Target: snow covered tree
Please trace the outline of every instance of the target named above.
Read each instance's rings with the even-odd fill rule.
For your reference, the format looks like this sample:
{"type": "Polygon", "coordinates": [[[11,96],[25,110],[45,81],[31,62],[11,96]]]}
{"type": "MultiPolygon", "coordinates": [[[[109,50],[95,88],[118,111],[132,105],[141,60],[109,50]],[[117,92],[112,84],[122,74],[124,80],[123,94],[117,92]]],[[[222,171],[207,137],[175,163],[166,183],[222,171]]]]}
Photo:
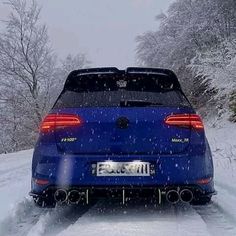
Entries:
{"type": "Polygon", "coordinates": [[[42,119],[51,107],[64,83],[66,73],[73,68],[77,69],[87,65],[86,55],[69,56],[62,63],[62,69],[61,69],[51,48],[46,25],[41,24],[40,19],[40,8],[34,0],[30,2],[23,0],[8,0],[6,3],[10,6],[11,12],[7,21],[5,30],[0,35],[0,118],[1,122],[0,135],[0,152],[20,150],[32,147],[35,141],[39,125],[42,119]]]}
{"type": "Polygon", "coordinates": [[[80,69],[87,68],[89,67],[91,62],[88,60],[86,55],[82,53],[80,54],[73,55],[69,54],[64,60],[61,60],[60,65],[58,69],[59,74],[59,78],[60,82],[58,83],[57,83],[59,87],[58,88],[59,92],[61,90],[67,77],[71,71],[80,69]]]}
{"type": "Polygon", "coordinates": [[[4,133],[4,137],[11,136],[12,144],[10,149],[20,149],[23,147],[29,147],[32,143],[34,139],[35,133],[42,118],[47,110],[50,103],[50,91],[55,65],[54,56],[50,47],[47,33],[47,29],[45,25],[41,25],[39,21],[40,9],[34,0],[28,7],[26,1],[16,0],[10,0],[6,2],[11,8],[12,11],[6,23],[6,31],[0,34],[0,68],[1,90],[1,94],[0,98],[3,103],[1,107],[1,125],[9,131],[4,133]]]}
{"type": "Polygon", "coordinates": [[[10,15],[6,28],[7,28],[6,32],[1,34],[0,39],[0,70],[1,76],[4,80],[4,83],[9,83],[9,85],[13,82],[17,82],[17,87],[14,86],[16,90],[19,89],[22,93],[27,92],[28,97],[24,99],[30,105],[34,115],[33,119],[36,123],[40,122],[43,114],[46,108],[46,103],[48,103],[49,95],[48,91],[50,88],[51,78],[54,71],[53,69],[55,65],[53,55],[49,45],[49,40],[46,26],[39,23],[39,19],[40,9],[34,0],[28,8],[26,2],[27,1],[13,0],[9,0],[8,3],[13,11],[10,15]]]}
{"type": "Polygon", "coordinates": [[[61,60],[60,61],[58,64],[54,74],[54,79],[55,83],[53,83],[51,90],[51,95],[53,99],[51,100],[55,101],[55,100],[59,95],[62,90],[67,77],[71,71],[85,68],[89,68],[91,62],[88,60],[86,55],[82,53],[79,53],[75,55],[68,54],[65,59],[61,60]]]}
{"type": "MultiPolygon", "coordinates": [[[[147,66],[162,67],[173,69],[177,74],[185,90],[192,101],[199,110],[204,114],[204,110],[208,112],[208,107],[216,106],[219,101],[219,97],[215,96],[221,91],[221,84],[227,84],[227,88],[231,88],[228,78],[220,80],[215,76],[211,76],[217,72],[212,69],[216,67],[217,59],[221,69],[227,67],[226,73],[231,73],[230,82],[234,78],[234,74],[227,69],[232,68],[231,60],[227,57],[234,58],[234,41],[236,38],[236,2],[233,0],[204,0],[177,0],[170,5],[166,14],[161,14],[156,17],[160,24],[159,29],[154,32],[149,32],[137,37],[137,59],[139,64],[147,66]]],[[[227,94],[232,93],[228,90],[224,90],[227,94]]],[[[222,75],[225,78],[226,74],[222,75]]]]}

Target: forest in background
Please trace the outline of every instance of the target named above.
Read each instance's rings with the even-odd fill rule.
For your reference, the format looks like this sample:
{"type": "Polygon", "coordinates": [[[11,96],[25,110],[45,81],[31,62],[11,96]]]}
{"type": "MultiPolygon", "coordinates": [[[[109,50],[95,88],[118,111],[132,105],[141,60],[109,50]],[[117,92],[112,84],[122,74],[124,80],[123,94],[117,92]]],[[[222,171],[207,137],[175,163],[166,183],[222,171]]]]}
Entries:
{"type": "Polygon", "coordinates": [[[145,32],[144,34],[137,37],[137,58],[139,65],[151,67],[162,67],[171,69],[176,72],[187,95],[198,111],[203,116],[215,116],[219,118],[226,113],[229,116],[231,121],[236,121],[236,22],[236,0],[176,0],[170,6],[167,12],[155,16],[160,25],[156,31],[145,32]]]}
{"type": "MultiPolygon", "coordinates": [[[[137,37],[137,64],[141,66],[154,67],[162,67],[172,69],[178,76],[185,92],[198,111],[203,117],[214,116],[218,119],[225,116],[236,123],[236,0],[175,0],[170,6],[167,12],[156,15],[159,25],[156,31],[149,31],[137,37]]],[[[42,119],[52,106],[61,89],[68,74],[72,70],[91,66],[87,56],[79,52],[74,55],[69,55],[63,60],[59,59],[54,51],[49,38],[46,25],[42,24],[40,18],[40,8],[35,0],[27,5],[25,0],[9,0],[5,3],[11,8],[11,13],[5,23],[5,27],[0,34],[0,153],[16,151],[33,147],[37,136],[39,125],[42,119]]]]}

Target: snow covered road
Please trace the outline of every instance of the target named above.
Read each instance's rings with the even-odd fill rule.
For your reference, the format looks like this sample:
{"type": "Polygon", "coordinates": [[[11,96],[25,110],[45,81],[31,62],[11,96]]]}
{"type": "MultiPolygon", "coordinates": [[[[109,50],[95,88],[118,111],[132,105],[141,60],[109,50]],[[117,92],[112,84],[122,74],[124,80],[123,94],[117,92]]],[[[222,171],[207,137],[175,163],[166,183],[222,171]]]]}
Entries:
{"type": "Polygon", "coordinates": [[[78,235],[88,236],[93,235],[102,235],[106,236],[111,235],[117,236],[140,235],[157,235],[166,236],[175,235],[180,236],[184,235],[191,236],[199,235],[206,236],[211,235],[218,236],[223,235],[232,236],[236,235],[236,222],[231,212],[224,209],[223,206],[218,204],[215,198],[214,203],[205,207],[193,207],[184,204],[180,204],[173,206],[167,204],[160,206],[155,206],[151,204],[136,204],[123,207],[116,202],[112,202],[108,203],[100,202],[88,209],[87,207],[58,207],[54,209],[44,209],[36,208],[30,198],[23,201],[19,202],[11,212],[1,223],[1,228],[0,235],[38,236],[45,235],[71,236],[78,235]]]}
{"type": "Polygon", "coordinates": [[[30,174],[32,150],[11,154],[0,155],[0,236],[10,235],[25,236],[48,236],[52,235],[65,236],[89,236],[93,235],[100,236],[114,235],[115,236],[142,235],[150,236],[154,235],[165,236],[179,235],[190,236],[212,236],[236,236],[236,159],[235,155],[236,149],[235,132],[231,132],[236,125],[230,126],[229,124],[221,128],[208,128],[208,135],[214,156],[216,172],[216,188],[219,194],[213,198],[213,203],[206,206],[191,206],[187,204],[178,204],[174,206],[167,204],[156,206],[154,204],[142,203],[130,204],[127,206],[122,206],[117,202],[99,202],[92,206],[73,206],[57,207],[54,209],[43,209],[35,207],[32,201],[28,196],[30,188],[30,174]]]}

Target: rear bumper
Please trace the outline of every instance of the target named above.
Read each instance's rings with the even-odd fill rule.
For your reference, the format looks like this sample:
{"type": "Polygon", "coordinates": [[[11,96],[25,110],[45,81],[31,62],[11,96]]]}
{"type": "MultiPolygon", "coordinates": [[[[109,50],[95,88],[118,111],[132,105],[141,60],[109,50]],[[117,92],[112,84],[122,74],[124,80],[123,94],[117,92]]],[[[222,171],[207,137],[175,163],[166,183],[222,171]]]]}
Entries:
{"type": "Polygon", "coordinates": [[[161,189],[172,186],[176,187],[181,186],[193,186],[205,194],[212,194],[215,192],[213,178],[213,167],[211,155],[207,153],[205,155],[193,156],[191,154],[181,155],[164,155],[160,156],[152,155],[134,155],[110,156],[98,155],[94,156],[76,155],[55,155],[56,151],[54,152],[52,147],[49,147],[50,152],[44,154],[35,152],[33,160],[32,179],[32,194],[41,194],[46,190],[54,187],[73,188],[71,187],[91,189],[97,189],[101,187],[104,189],[123,188],[127,189],[134,186],[138,189],[147,189],[145,188],[161,189]],[[103,162],[109,160],[120,162],[141,161],[150,162],[153,166],[155,171],[151,176],[141,177],[99,177],[94,174],[92,166],[98,162],[103,162]],[[49,183],[42,185],[36,184],[35,179],[45,180],[49,183]],[[213,180],[208,183],[199,184],[199,180],[206,179],[209,178],[213,180]]]}

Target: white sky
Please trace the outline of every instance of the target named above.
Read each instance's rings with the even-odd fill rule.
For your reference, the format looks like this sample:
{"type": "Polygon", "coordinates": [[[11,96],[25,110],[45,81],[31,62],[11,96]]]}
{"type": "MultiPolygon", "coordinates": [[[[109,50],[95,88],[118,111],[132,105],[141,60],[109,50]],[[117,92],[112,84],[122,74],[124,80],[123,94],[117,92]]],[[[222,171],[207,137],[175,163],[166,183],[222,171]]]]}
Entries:
{"type": "MultiPolygon", "coordinates": [[[[79,52],[87,53],[89,60],[91,60],[93,66],[115,66],[120,68],[135,65],[135,49],[136,45],[135,40],[136,36],[150,30],[154,30],[158,28],[158,24],[155,20],[155,16],[161,12],[166,11],[169,5],[174,0],[37,0],[42,7],[42,12],[41,16],[42,22],[47,24],[53,48],[60,57],[63,57],[70,53],[75,54],[79,52]]],[[[8,16],[8,11],[4,5],[0,3],[0,20],[4,20],[8,16]]],[[[0,0],[1,3],[5,0],[0,0]]]]}

